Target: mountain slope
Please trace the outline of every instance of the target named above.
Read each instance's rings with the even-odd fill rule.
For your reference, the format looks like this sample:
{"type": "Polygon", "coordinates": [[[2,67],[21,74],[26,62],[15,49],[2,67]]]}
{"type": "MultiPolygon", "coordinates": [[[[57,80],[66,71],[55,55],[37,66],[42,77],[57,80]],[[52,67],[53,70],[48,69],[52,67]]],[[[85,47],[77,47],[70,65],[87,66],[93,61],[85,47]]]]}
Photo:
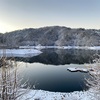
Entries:
{"type": "Polygon", "coordinates": [[[100,30],[88,29],[88,30],[80,28],[78,29],[73,29],[65,27],[55,26],[51,26],[53,27],[46,27],[35,29],[31,28],[22,30],[19,30],[3,34],[0,34],[0,44],[2,44],[2,43],[10,47],[24,45],[39,45],[37,44],[52,46],[50,45],[65,46],[69,45],[72,46],[100,46],[100,30]]]}

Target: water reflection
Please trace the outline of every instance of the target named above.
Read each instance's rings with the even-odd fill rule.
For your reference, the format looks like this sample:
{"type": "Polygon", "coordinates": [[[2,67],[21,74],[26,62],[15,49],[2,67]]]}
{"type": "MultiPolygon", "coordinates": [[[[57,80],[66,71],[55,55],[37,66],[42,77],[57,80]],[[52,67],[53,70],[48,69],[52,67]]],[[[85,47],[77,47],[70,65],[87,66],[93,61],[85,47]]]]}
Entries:
{"type": "Polygon", "coordinates": [[[41,51],[43,52],[43,53],[37,56],[29,58],[25,58],[19,57],[21,58],[16,58],[16,60],[21,61],[32,63],[37,62],[45,64],[59,65],[70,64],[70,63],[77,64],[92,63],[92,62],[95,58],[95,55],[100,54],[100,51],[84,50],[80,50],[70,49],[66,50],[62,49],[64,50],[58,49],[46,49],[41,51]]]}
{"type": "MultiPolygon", "coordinates": [[[[26,66],[25,63],[23,63],[20,69],[20,71],[24,77],[23,83],[24,82],[28,79],[28,81],[32,89],[33,84],[34,86],[35,84],[35,89],[40,89],[49,91],[60,92],[68,92],[79,91],[83,90],[88,89],[85,84],[84,81],[84,77],[89,77],[88,73],[74,72],[74,73],[67,71],[67,67],[71,66],[69,65],[61,65],[57,66],[53,65],[46,65],[38,63],[30,63],[32,64],[27,63],[27,67],[24,66],[26,66]]],[[[79,66],[81,67],[84,65],[79,66]]]]}
{"type": "Polygon", "coordinates": [[[35,84],[35,89],[40,89],[57,92],[70,92],[84,90],[89,88],[85,86],[84,79],[89,77],[88,73],[76,72],[69,72],[67,69],[67,67],[70,67],[73,62],[73,66],[77,66],[82,67],[84,66],[84,63],[90,63],[95,58],[97,54],[100,54],[100,51],[84,50],[76,50],[72,49],[68,50],[54,49],[46,49],[41,51],[44,53],[40,53],[42,54],[36,56],[23,58],[24,57],[15,57],[15,59],[20,66],[18,68],[20,74],[21,72],[21,76],[23,76],[23,84],[27,79],[32,89],[33,84],[34,86],[35,84]],[[79,65],[80,64],[82,65],[79,65]]]}

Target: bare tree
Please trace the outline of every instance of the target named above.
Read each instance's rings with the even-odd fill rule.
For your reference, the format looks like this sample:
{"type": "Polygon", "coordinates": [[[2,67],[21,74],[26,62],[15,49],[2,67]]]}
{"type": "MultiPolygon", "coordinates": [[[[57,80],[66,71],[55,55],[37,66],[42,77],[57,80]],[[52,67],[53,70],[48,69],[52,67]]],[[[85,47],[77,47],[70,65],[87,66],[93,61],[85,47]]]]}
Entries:
{"type": "MultiPolygon", "coordinates": [[[[0,100],[21,100],[23,99],[19,99],[28,92],[29,92],[29,87],[26,88],[28,89],[20,89],[27,85],[27,82],[26,82],[23,84],[21,84],[22,78],[19,77],[18,69],[17,66],[18,66],[15,60],[14,59],[12,60],[13,59],[8,60],[6,59],[6,55],[3,55],[2,59],[1,57],[1,61],[2,65],[1,63],[0,74],[0,100]]],[[[25,98],[28,99],[30,98],[25,98]]]]}

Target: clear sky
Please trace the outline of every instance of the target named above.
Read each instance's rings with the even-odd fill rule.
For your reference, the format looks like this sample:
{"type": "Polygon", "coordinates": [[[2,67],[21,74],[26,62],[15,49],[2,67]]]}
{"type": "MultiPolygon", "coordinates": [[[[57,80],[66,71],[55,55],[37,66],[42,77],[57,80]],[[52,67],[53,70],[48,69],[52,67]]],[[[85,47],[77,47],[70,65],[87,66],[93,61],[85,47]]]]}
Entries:
{"type": "Polygon", "coordinates": [[[35,28],[47,26],[52,26],[56,25],[69,27],[74,28],[89,28],[100,29],[100,0],[0,0],[0,32],[6,32],[15,30],[19,29],[28,28],[35,28]]]}

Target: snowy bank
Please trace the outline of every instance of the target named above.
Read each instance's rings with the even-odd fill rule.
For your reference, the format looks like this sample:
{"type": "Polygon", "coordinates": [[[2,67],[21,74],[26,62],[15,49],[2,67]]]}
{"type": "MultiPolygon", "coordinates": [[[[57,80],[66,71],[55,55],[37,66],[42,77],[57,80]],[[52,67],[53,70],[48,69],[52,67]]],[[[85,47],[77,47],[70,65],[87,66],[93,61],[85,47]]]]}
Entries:
{"type": "Polygon", "coordinates": [[[0,49],[0,56],[3,57],[1,56],[12,57],[30,57],[38,55],[42,53],[41,51],[34,49],[0,49]]]}
{"type": "Polygon", "coordinates": [[[100,46],[89,46],[91,47],[87,46],[44,46],[38,45],[40,46],[19,46],[19,48],[25,48],[23,49],[27,48],[25,49],[29,48],[27,49],[31,48],[32,50],[32,48],[41,49],[51,48],[60,49],[84,49],[89,50],[87,49],[92,50],[100,50],[100,46]]]}
{"type": "MultiPolygon", "coordinates": [[[[68,71],[73,72],[87,72],[85,73],[89,72],[90,75],[95,74],[97,74],[96,71],[97,66],[100,66],[100,63],[95,63],[91,64],[87,64],[79,65],[75,64],[77,65],[73,64],[70,64],[71,67],[67,66],[66,66],[68,71]]],[[[100,71],[98,71],[98,75],[100,72],[100,71]]]]}
{"type": "Polygon", "coordinates": [[[96,100],[93,95],[90,91],[91,90],[85,91],[77,91],[69,93],[54,92],[45,91],[41,90],[30,90],[28,93],[24,94],[21,98],[21,100],[26,100],[27,98],[31,98],[28,100],[96,100]]]}
{"type": "Polygon", "coordinates": [[[89,72],[88,69],[82,68],[76,68],[78,67],[70,68],[72,67],[66,69],[69,71],[74,72],[79,72],[77,71],[82,72],[89,72]]]}

